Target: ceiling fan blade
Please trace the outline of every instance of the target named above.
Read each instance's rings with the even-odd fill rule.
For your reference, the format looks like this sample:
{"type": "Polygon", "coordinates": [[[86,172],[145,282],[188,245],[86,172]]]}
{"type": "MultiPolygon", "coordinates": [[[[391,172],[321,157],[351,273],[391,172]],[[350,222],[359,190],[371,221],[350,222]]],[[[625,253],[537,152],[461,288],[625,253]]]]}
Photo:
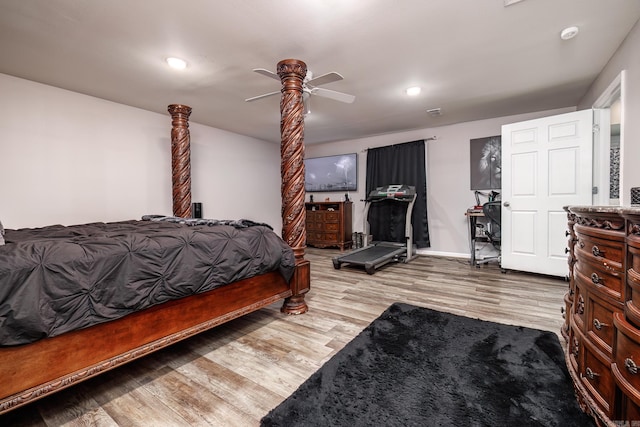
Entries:
{"type": "Polygon", "coordinates": [[[314,86],[318,86],[336,81],[343,80],[343,76],[336,72],[331,72],[313,78],[306,82],[309,85],[314,86]]]}
{"type": "Polygon", "coordinates": [[[348,94],[327,89],[315,87],[311,91],[312,94],[346,103],[353,103],[355,100],[355,96],[348,94]]]}
{"type": "Polygon", "coordinates": [[[272,92],[264,94],[249,98],[245,99],[246,102],[250,102],[253,101],[281,93],[281,91],[274,91],[276,92],[272,92]]]}
{"type": "Polygon", "coordinates": [[[275,73],[266,69],[261,68],[257,68],[252,70],[257,73],[265,76],[270,77],[279,81],[281,80],[279,76],[275,73]]]}

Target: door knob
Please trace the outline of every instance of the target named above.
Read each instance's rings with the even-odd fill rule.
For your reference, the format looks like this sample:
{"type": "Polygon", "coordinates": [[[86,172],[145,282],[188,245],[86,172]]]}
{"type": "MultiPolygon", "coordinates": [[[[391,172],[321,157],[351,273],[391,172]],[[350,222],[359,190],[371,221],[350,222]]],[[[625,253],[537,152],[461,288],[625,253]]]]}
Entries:
{"type": "Polygon", "coordinates": [[[510,205],[511,204],[507,201],[505,201],[503,205],[506,207],[509,207],[510,205]]]}

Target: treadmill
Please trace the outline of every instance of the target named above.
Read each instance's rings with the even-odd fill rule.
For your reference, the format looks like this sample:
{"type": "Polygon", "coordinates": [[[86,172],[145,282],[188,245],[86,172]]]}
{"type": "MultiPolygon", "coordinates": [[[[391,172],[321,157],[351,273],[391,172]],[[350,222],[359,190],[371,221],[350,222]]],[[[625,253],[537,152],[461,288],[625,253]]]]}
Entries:
{"type": "Polygon", "coordinates": [[[416,257],[416,249],[413,242],[412,213],[416,198],[415,187],[404,185],[390,185],[379,187],[370,192],[365,202],[364,216],[366,223],[365,236],[369,237],[370,226],[368,218],[369,210],[372,204],[389,201],[407,204],[405,223],[405,243],[379,241],[375,242],[365,242],[365,246],[343,255],[332,258],[334,269],[340,269],[342,264],[363,266],[367,274],[373,275],[376,269],[390,262],[402,262],[407,263],[416,257]]]}

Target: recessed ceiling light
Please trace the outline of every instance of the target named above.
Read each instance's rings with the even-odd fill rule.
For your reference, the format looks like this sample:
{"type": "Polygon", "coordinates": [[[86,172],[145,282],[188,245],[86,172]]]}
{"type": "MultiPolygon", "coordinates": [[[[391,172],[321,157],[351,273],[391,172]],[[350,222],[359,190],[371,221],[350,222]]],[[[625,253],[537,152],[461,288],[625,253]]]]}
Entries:
{"type": "Polygon", "coordinates": [[[166,59],[166,61],[169,66],[175,69],[184,69],[188,66],[187,65],[186,61],[179,58],[174,57],[170,57],[166,59]]]}
{"type": "Polygon", "coordinates": [[[414,87],[410,87],[406,89],[406,94],[410,96],[416,96],[421,93],[421,88],[416,86],[414,87]]]}
{"type": "Polygon", "coordinates": [[[575,26],[571,26],[564,29],[560,34],[561,39],[566,40],[572,39],[574,37],[578,34],[579,30],[579,28],[575,26]]]}

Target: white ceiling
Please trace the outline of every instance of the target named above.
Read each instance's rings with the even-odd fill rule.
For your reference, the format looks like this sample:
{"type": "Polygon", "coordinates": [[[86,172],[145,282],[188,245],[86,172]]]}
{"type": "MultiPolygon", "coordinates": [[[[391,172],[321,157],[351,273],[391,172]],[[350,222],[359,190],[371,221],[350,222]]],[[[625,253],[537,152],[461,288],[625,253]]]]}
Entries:
{"type": "Polygon", "coordinates": [[[288,58],[302,59],[316,76],[333,71],[341,73],[345,79],[322,87],[356,95],[353,105],[315,96],[311,98],[311,114],[306,118],[305,143],[327,142],[576,105],[640,16],[640,0],[527,0],[505,7],[504,0],[87,0],[0,0],[0,72],[164,114],[168,104],[181,103],[193,107],[191,121],[270,141],[279,142],[279,96],[248,103],[243,99],[280,89],[280,82],[252,72],[255,67],[275,71],[277,61],[288,58]],[[168,55],[187,59],[189,67],[182,71],[170,70],[163,61],[168,55]],[[581,29],[577,37],[565,42],[558,37],[563,28],[576,25],[581,29]],[[424,91],[415,99],[404,95],[405,87],[420,85],[424,91]],[[442,108],[442,116],[432,118],[427,109],[442,108]]]}

